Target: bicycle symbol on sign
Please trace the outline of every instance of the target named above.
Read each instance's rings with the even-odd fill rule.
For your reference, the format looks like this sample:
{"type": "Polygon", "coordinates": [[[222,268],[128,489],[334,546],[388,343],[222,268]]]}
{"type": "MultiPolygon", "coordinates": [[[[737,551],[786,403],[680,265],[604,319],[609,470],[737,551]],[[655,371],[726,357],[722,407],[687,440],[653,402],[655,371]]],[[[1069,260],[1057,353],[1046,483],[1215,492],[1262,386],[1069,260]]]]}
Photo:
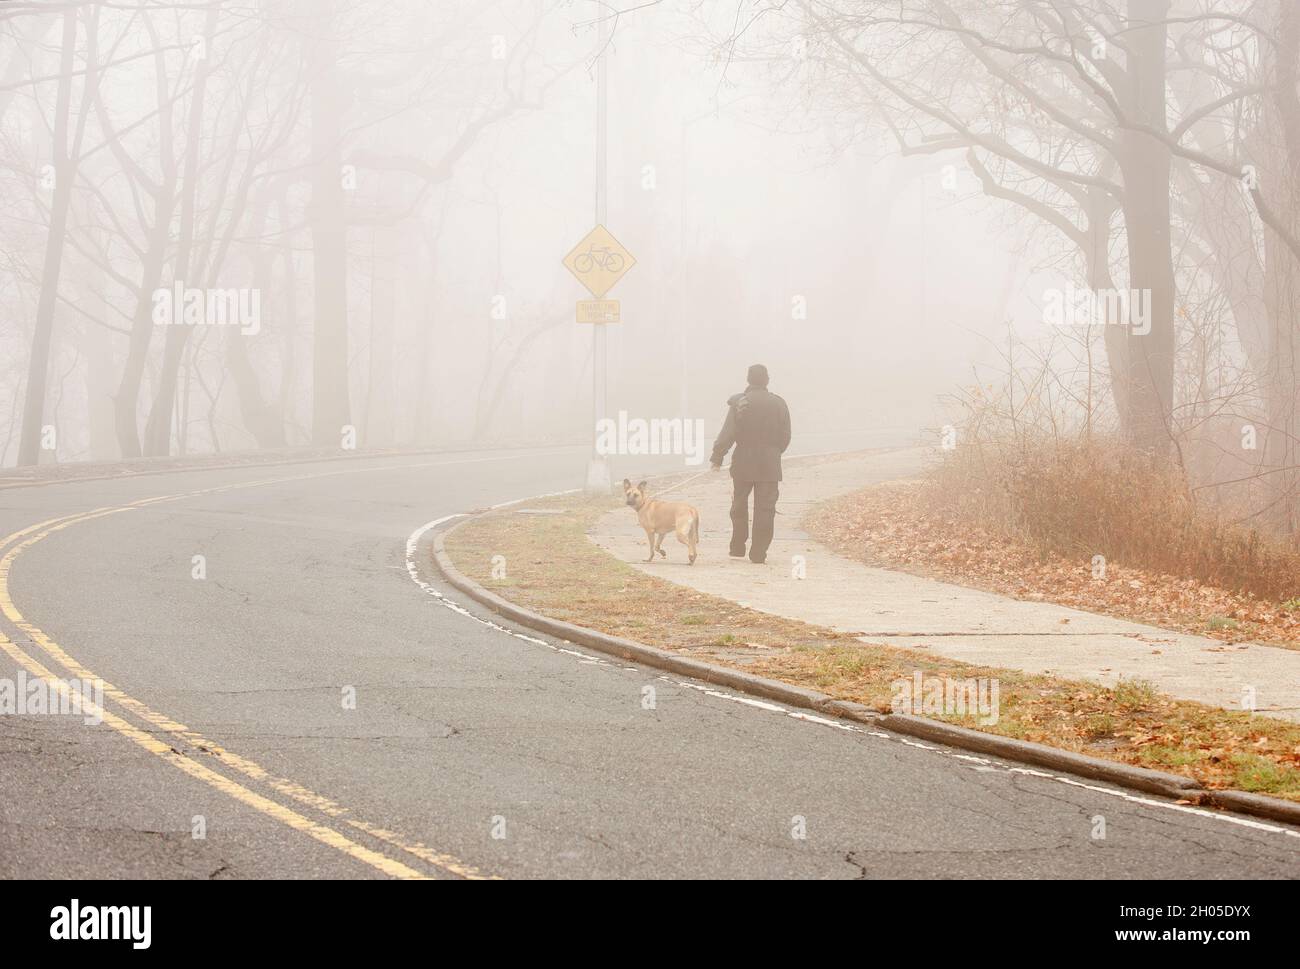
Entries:
{"type": "Polygon", "coordinates": [[[624,260],[621,254],[608,247],[601,247],[593,245],[587,252],[577,255],[574,259],[574,270],[579,274],[584,275],[591,272],[596,268],[612,273],[618,273],[623,269],[624,260]]]}

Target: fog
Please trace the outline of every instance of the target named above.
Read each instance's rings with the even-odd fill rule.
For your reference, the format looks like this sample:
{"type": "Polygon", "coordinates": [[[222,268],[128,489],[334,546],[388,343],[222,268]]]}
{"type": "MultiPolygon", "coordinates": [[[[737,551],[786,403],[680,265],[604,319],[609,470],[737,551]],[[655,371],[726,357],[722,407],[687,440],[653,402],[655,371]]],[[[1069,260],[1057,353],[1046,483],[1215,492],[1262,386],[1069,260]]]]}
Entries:
{"type": "MultiPolygon", "coordinates": [[[[652,3],[219,0],[191,3],[10,2],[0,11],[3,225],[0,462],[20,466],[298,448],[358,450],[595,442],[599,416],[698,421],[714,434],[750,363],[764,363],[792,408],[796,451],[952,438],[995,399],[1016,428],[1112,434],[1151,453],[1170,448],[1212,485],[1266,468],[1290,481],[1296,438],[1291,293],[1295,256],[1292,97],[1270,81],[1291,62],[1268,37],[1290,27],[1286,4],[1247,1],[1077,0],[1064,4],[910,2],[652,3]],[[619,272],[596,294],[562,261],[600,223],[617,243],[619,272]],[[618,322],[580,322],[581,299],[618,300],[618,322]],[[1266,431],[1264,446],[1235,447],[1241,421],[1266,431]]],[[[587,268],[603,274],[607,248],[587,245],[587,268]]]]}
{"type": "MultiPolygon", "coordinates": [[[[1123,935],[1151,920],[1132,879],[1295,878],[1300,781],[1300,3],[1296,0],[1,0],[0,5],[0,878],[327,878],[335,910],[338,878],[1115,878],[1123,897],[1090,891],[1072,937],[1123,935]]],[[[55,942],[130,930],[146,948],[152,909],[74,885],[14,926],[55,942]]],[[[310,929],[323,906],[297,887],[268,904],[246,893],[220,913],[230,939],[342,940],[310,929]]],[[[1059,903],[968,892],[945,912],[1060,936],[1059,903]]],[[[170,887],[157,893],[159,947],[195,937],[193,905],[170,887]]],[[[1248,940],[1249,899],[1195,908],[1191,940],[1222,914],[1248,940]]],[[[420,925],[385,898],[370,924],[420,925]]]]}
{"type": "Polygon", "coordinates": [[[768,363],[775,387],[794,404],[797,447],[813,451],[833,433],[911,435],[940,422],[935,402],[982,362],[1010,319],[1035,312],[1025,297],[1029,264],[1012,254],[1018,242],[966,173],[933,158],[900,157],[878,130],[820,107],[814,84],[783,86],[780,62],[723,63],[709,5],[657,3],[619,15],[604,5],[575,3],[20,4],[3,13],[5,198],[0,458],[18,463],[33,348],[44,298],[51,331],[41,428],[53,428],[35,460],[65,462],[301,445],[338,446],[350,424],[357,447],[579,441],[591,439],[593,325],[574,322],[575,301],[590,296],[560,260],[595,225],[597,50],[608,60],[607,226],[636,262],[610,295],[621,302],[621,322],[607,325],[607,413],[702,420],[715,433],[751,362],[768,363]],[[260,321],[234,336],[215,326],[135,326],[143,301],[176,285],[257,294],[260,321]],[[327,323],[341,341],[346,319],[346,348],[319,349],[327,323]],[[73,148],[63,160],[51,146],[56,128],[73,148]],[[346,357],[346,388],[329,368],[346,357]],[[48,233],[65,236],[51,259],[48,233]],[[70,56],[67,91],[58,83],[70,56]]]}

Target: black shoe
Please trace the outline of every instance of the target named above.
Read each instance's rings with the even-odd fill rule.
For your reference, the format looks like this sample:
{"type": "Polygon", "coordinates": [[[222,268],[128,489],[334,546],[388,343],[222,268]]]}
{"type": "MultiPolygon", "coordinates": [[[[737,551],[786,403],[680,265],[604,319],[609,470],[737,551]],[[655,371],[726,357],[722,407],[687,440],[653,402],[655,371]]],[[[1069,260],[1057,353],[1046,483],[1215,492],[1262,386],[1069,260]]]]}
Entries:
{"type": "Polygon", "coordinates": [[[751,555],[750,559],[751,563],[756,564],[765,565],[766,563],[765,557],[763,558],[753,558],[751,555]]]}
{"type": "Polygon", "coordinates": [[[733,549],[729,551],[729,556],[733,558],[743,558],[747,555],[743,548],[738,552],[733,549]]]}

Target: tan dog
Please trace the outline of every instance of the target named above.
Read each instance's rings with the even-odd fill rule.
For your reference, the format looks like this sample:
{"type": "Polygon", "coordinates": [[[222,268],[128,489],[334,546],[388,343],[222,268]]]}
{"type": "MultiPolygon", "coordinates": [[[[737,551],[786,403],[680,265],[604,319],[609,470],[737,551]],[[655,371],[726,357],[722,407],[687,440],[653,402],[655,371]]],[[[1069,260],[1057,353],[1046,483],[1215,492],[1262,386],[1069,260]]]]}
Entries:
{"type": "Polygon", "coordinates": [[[653,561],[655,552],[666,559],[666,554],[662,548],[662,540],[670,532],[675,532],[678,541],[687,546],[689,563],[693,564],[696,559],[699,536],[699,511],[686,502],[671,502],[650,498],[645,493],[645,480],[633,487],[628,479],[623,480],[626,504],[637,511],[638,520],[645,531],[650,545],[650,554],[646,562],[653,561]]]}

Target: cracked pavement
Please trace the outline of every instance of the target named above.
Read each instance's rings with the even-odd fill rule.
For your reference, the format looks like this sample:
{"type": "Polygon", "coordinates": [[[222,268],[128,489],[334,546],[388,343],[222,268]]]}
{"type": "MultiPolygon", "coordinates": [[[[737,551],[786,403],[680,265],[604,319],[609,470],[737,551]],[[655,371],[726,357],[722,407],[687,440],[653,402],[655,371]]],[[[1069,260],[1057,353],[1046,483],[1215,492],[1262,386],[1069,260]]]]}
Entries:
{"type": "MultiPolygon", "coordinates": [[[[817,724],[707,693],[655,671],[612,660],[596,664],[506,635],[450,610],[412,583],[403,566],[406,537],[435,516],[581,484],[584,450],[559,448],[460,456],[363,459],[279,468],[234,468],[0,491],[0,525],[5,535],[51,517],[226,484],[273,481],[80,522],[39,542],[15,559],[8,588],[19,610],[75,659],[131,696],[260,767],[346,808],[346,815],[289,802],[281,789],[239,775],[239,782],[393,857],[420,866],[368,832],[378,828],[499,877],[876,877],[1284,878],[1300,876],[1300,837],[1076,786],[990,760],[959,760],[941,748],[817,724]],[[205,555],[208,579],[191,579],[191,556],[205,555]],[[656,708],[642,709],[645,685],[656,687],[656,708]],[[1094,838],[1097,817],[1105,817],[1105,839],[1094,838]]],[[[252,878],[377,877],[380,872],[167,765],[105,726],[87,727],[74,717],[0,716],[0,877],[252,878]]],[[[219,772],[230,772],[222,757],[152,728],[154,734],[219,772]]],[[[51,660],[9,620],[0,618],[0,631],[45,663],[51,660]]],[[[16,663],[0,652],[0,677],[16,677],[16,663]]],[[[132,716],[110,698],[109,712],[132,716]]]]}

